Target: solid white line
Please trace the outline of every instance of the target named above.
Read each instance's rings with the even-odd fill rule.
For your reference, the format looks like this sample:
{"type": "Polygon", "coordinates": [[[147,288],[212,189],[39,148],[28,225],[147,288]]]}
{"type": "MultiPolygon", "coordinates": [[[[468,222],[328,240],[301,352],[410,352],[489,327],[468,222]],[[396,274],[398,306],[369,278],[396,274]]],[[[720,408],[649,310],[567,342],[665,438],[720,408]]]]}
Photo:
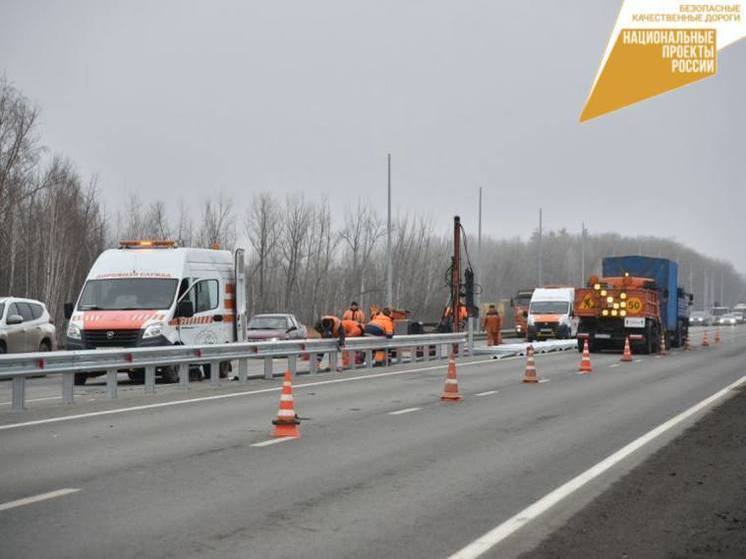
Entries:
{"type": "MultiPolygon", "coordinates": [[[[102,411],[85,413],[5,425],[0,425],[0,431],[75,420],[101,416],[113,415],[146,410],[170,407],[194,403],[219,400],[280,391],[282,386],[268,388],[180,400],[143,405],[102,411]]],[[[306,387],[312,387],[347,382],[359,381],[448,368],[445,361],[443,364],[434,366],[364,375],[353,377],[338,378],[295,385],[294,390],[306,387]]],[[[492,363],[493,359],[483,359],[485,360],[466,362],[457,365],[461,367],[492,363]]],[[[520,357],[502,359],[502,362],[518,359],[520,357]]],[[[549,355],[561,356],[566,354],[558,352],[549,355]]]]}
{"type": "Polygon", "coordinates": [[[491,391],[487,391],[479,393],[474,394],[474,396],[485,396],[495,394],[499,392],[496,390],[489,390],[491,391]]]}
{"type": "Polygon", "coordinates": [[[653,429],[630,443],[582,473],[546,495],[451,556],[449,559],[474,559],[482,555],[535,518],[549,509],[648,443],[696,413],[709,406],[726,395],[734,388],[746,382],[746,375],[738,380],[653,429]]]}
{"type": "Polygon", "coordinates": [[[421,410],[423,408],[419,407],[412,407],[414,408],[409,408],[391,412],[389,412],[389,415],[398,415],[405,414],[421,410]]]}
{"type": "Polygon", "coordinates": [[[641,363],[642,361],[642,359],[638,359],[634,360],[634,363],[641,363]]]}
{"type": "Polygon", "coordinates": [[[544,383],[550,382],[552,380],[550,379],[540,379],[538,382],[539,384],[544,383]]]}
{"type": "Polygon", "coordinates": [[[64,496],[73,493],[80,491],[80,489],[74,488],[66,488],[38,495],[0,504],[0,511],[2,511],[14,508],[31,504],[42,501],[64,496]]]}
{"type": "Polygon", "coordinates": [[[280,437],[276,438],[257,443],[252,444],[249,446],[256,447],[264,447],[272,445],[290,440],[296,439],[296,437],[280,437]]]}
{"type": "Polygon", "coordinates": [[[615,364],[611,364],[610,363],[609,368],[615,368],[620,366],[620,364],[618,363],[613,363],[615,364]]]}

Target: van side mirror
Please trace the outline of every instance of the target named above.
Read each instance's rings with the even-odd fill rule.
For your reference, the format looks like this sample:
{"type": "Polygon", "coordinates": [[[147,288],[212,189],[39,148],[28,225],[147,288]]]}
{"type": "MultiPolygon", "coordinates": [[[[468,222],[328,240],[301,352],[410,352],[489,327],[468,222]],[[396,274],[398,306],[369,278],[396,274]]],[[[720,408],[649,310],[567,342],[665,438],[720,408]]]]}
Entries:
{"type": "Polygon", "coordinates": [[[23,323],[24,319],[21,315],[13,314],[14,315],[9,315],[6,320],[6,324],[9,325],[15,325],[23,323]]]}
{"type": "Polygon", "coordinates": [[[194,316],[194,307],[192,301],[186,300],[181,300],[177,305],[175,314],[175,318],[190,318],[194,316]]]}
{"type": "Polygon", "coordinates": [[[694,296],[693,294],[689,294],[689,306],[693,306],[694,302],[694,296]]]}
{"type": "Polygon", "coordinates": [[[525,311],[525,309],[522,313],[523,317],[526,318],[528,317],[528,311],[525,311]]]}
{"type": "Polygon", "coordinates": [[[65,303],[63,312],[65,319],[69,320],[72,316],[74,309],[74,304],[72,303],[65,303]]]}
{"type": "Polygon", "coordinates": [[[298,328],[295,326],[290,326],[292,327],[287,328],[285,332],[286,334],[290,334],[289,333],[297,330],[298,328]]]}
{"type": "Polygon", "coordinates": [[[510,300],[510,307],[514,307],[515,306],[514,301],[514,300],[512,297],[510,300]]]}

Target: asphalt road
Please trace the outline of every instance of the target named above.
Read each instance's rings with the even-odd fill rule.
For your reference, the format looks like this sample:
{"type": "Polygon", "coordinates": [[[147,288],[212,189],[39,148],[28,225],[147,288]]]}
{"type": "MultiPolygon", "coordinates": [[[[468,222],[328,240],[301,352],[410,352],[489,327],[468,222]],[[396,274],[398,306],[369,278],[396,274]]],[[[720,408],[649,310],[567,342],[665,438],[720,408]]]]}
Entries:
{"type": "MultiPolygon", "coordinates": [[[[168,393],[116,402],[81,403],[73,408],[56,405],[22,413],[0,412],[0,557],[301,557],[306,558],[447,557],[635,439],[745,375],[746,330],[725,331],[721,346],[662,357],[636,357],[634,363],[620,364],[618,355],[593,355],[594,372],[589,376],[577,375],[578,353],[570,352],[536,357],[539,377],[548,381],[537,385],[522,385],[523,360],[482,360],[458,366],[463,401],[452,405],[439,402],[446,365],[421,363],[391,369],[297,378],[296,410],[303,418],[301,439],[260,447],[250,445],[267,441],[279,398],[277,381],[254,381],[247,387],[226,386],[216,392],[168,393]]],[[[513,557],[529,549],[702,414],[703,410],[643,447],[486,552],[489,557],[513,557]]]]}

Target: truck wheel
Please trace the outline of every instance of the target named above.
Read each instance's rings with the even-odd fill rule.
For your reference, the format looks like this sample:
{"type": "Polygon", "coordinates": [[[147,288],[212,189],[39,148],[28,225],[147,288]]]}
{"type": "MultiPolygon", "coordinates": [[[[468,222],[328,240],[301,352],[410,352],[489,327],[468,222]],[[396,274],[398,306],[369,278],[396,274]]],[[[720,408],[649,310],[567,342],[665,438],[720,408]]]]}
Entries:
{"type": "Polygon", "coordinates": [[[85,385],[88,375],[85,373],[75,373],[74,376],[74,385],[78,386],[82,386],[85,385]]]}

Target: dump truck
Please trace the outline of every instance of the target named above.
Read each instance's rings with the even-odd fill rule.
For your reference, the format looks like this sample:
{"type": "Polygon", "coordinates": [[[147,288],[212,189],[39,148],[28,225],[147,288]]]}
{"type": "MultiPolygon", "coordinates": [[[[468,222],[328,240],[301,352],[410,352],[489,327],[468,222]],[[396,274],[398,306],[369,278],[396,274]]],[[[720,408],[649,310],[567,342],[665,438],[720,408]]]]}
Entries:
{"type": "Polygon", "coordinates": [[[637,353],[653,353],[659,351],[662,339],[666,340],[667,347],[682,347],[688,335],[689,310],[694,298],[678,285],[678,264],[667,259],[638,256],[604,257],[602,265],[603,277],[591,276],[585,288],[575,289],[575,313],[578,318],[578,350],[582,352],[584,341],[588,341],[590,351],[599,351],[605,349],[622,349],[628,337],[633,351],[637,353]]]}

